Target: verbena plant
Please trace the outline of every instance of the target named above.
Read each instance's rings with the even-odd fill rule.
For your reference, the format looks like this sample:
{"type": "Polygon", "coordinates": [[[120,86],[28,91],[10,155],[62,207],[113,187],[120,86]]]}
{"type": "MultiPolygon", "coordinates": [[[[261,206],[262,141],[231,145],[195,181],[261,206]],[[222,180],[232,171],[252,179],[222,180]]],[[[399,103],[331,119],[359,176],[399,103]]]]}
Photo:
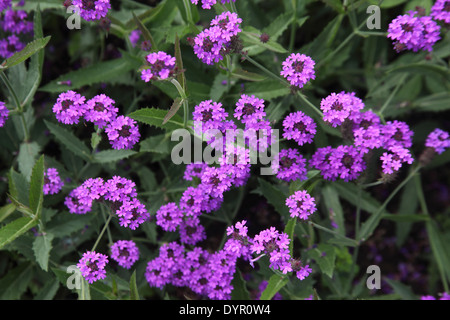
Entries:
{"type": "Polygon", "coordinates": [[[448,132],[450,39],[448,34],[450,1],[333,1],[185,0],[141,1],[30,1],[0,1],[2,34],[0,53],[5,60],[0,66],[3,99],[0,105],[1,162],[0,299],[288,299],[447,299],[450,274],[448,187],[449,136],[448,132]],[[439,199],[433,193],[436,187],[444,194],[439,199]]]}

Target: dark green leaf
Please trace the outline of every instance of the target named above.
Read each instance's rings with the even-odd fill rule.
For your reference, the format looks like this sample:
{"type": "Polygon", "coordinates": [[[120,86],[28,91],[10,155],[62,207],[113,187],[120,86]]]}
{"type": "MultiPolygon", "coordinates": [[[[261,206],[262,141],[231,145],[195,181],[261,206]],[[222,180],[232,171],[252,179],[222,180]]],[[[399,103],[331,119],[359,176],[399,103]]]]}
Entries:
{"type": "Polygon", "coordinates": [[[144,108],[136,111],[129,115],[129,117],[146,124],[162,128],[171,131],[182,128],[184,128],[183,120],[179,115],[175,115],[164,124],[163,123],[165,117],[167,113],[167,111],[161,109],[151,108],[144,108]]]}
{"type": "Polygon", "coordinates": [[[166,124],[178,111],[180,107],[183,102],[183,100],[179,98],[176,98],[170,108],[163,120],[162,125],[166,124]]]}
{"type": "Polygon", "coordinates": [[[316,248],[308,250],[307,254],[310,258],[315,260],[319,267],[322,272],[329,277],[332,278],[335,266],[336,256],[336,252],[333,245],[325,244],[320,242],[316,248]]]}
{"type": "Polygon", "coordinates": [[[24,293],[27,289],[33,276],[32,267],[27,263],[23,263],[12,269],[8,270],[6,274],[0,281],[0,300],[19,300],[24,293]]]}
{"type": "Polygon", "coordinates": [[[38,143],[34,142],[23,142],[20,146],[18,158],[17,158],[19,170],[24,176],[27,180],[30,178],[35,161],[37,156],[41,150],[41,148],[38,143]]]}
{"type": "Polygon", "coordinates": [[[45,168],[44,163],[44,154],[38,160],[34,166],[32,172],[30,183],[30,189],[29,200],[30,208],[33,212],[36,218],[39,218],[42,210],[43,202],[43,198],[44,172],[45,168]]]}
{"type": "Polygon", "coordinates": [[[123,150],[107,150],[98,152],[94,154],[94,162],[103,164],[104,163],[114,162],[128,158],[133,155],[137,153],[135,152],[137,151],[121,149],[123,150]]]}
{"type": "Polygon", "coordinates": [[[239,269],[236,269],[233,279],[231,283],[233,287],[233,290],[231,294],[231,299],[234,300],[250,300],[250,295],[248,289],[247,289],[245,280],[243,278],[241,273],[239,269]]]}
{"type": "Polygon", "coordinates": [[[4,69],[9,68],[18,64],[24,61],[30,57],[37,52],[45,47],[49,41],[51,37],[49,36],[48,36],[44,38],[37,39],[27,44],[25,48],[21,51],[17,52],[12,56],[11,57],[6,59],[2,64],[0,69],[4,69]]]}
{"type": "Polygon", "coordinates": [[[15,220],[4,226],[0,230],[0,249],[17,238],[37,224],[37,220],[27,217],[22,217],[15,220]]]}
{"type": "Polygon", "coordinates": [[[274,274],[275,275],[272,275],[268,282],[266,289],[262,292],[260,299],[261,300],[271,300],[277,292],[287,284],[289,280],[286,276],[282,276],[274,274]]]}
{"type": "Polygon", "coordinates": [[[133,17],[136,24],[138,28],[141,32],[145,40],[150,41],[152,47],[152,51],[158,51],[156,42],[154,40],[150,32],[141,21],[133,12],[133,17]]]}
{"type": "Polygon", "coordinates": [[[279,189],[274,186],[268,182],[260,178],[258,178],[260,189],[263,195],[271,205],[273,205],[275,209],[282,217],[286,219],[286,220],[290,218],[289,210],[285,203],[286,201],[286,195],[279,189]]]}
{"type": "Polygon", "coordinates": [[[134,271],[130,279],[130,300],[140,300],[139,294],[136,283],[136,271],[134,271]]]}
{"type": "Polygon", "coordinates": [[[50,233],[46,232],[48,233],[43,233],[43,234],[36,237],[33,243],[33,249],[35,256],[36,260],[40,266],[44,271],[48,271],[48,263],[50,255],[50,252],[52,248],[52,241],[54,237],[54,235],[50,233]]]}

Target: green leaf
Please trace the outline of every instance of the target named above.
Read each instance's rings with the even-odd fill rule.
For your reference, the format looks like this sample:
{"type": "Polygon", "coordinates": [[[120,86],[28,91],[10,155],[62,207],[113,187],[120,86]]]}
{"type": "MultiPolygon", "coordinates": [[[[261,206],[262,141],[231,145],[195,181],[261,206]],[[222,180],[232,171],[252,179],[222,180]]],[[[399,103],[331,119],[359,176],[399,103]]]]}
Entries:
{"type": "Polygon", "coordinates": [[[144,108],[136,111],[130,114],[129,117],[136,120],[146,124],[165,129],[169,131],[172,131],[180,128],[184,128],[183,120],[179,115],[175,115],[164,124],[163,123],[165,117],[168,111],[154,108],[144,108]]]}
{"type": "Polygon", "coordinates": [[[4,220],[5,219],[16,210],[16,208],[14,204],[10,203],[11,204],[6,204],[6,205],[0,208],[0,222],[4,220]]]}
{"type": "Polygon", "coordinates": [[[416,99],[413,103],[413,107],[419,111],[430,112],[437,112],[444,111],[450,109],[450,92],[442,92],[440,93],[433,94],[425,97],[416,99]]]}
{"type": "Polygon", "coordinates": [[[65,237],[70,235],[75,232],[78,232],[90,224],[92,219],[93,219],[94,215],[82,215],[70,214],[66,212],[63,212],[53,217],[51,221],[46,224],[46,232],[53,234],[57,238],[65,237]]]}
{"type": "Polygon", "coordinates": [[[59,280],[55,279],[51,279],[42,287],[33,299],[34,300],[53,300],[60,286],[59,280]]]}
{"type": "Polygon", "coordinates": [[[326,275],[331,278],[332,278],[335,266],[336,258],[336,252],[334,246],[329,244],[320,243],[316,248],[307,251],[307,255],[312,259],[314,259],[319,266],[320,270],[326,275]]]}
{"type": "Polygon", "coordinates": [[[22,217],[15,220],[4,226],[0,230],[0,249],[6,245],[10,243],[20,236],[33,227],[37,224],[37,220],[29,217],[22,217]]]}
{"type": "Polygon", "coordinates": [[[137,151],[121,149],[123,150],[107,150],[98,152],[94,154],[94,162],[103,164],[104,163],[114,162],[128,158],[133,155],[137,153],[135,152],[137,151]]]}
{"type": "Polygon", "coordinates": [[[260,300],[271,300],[278,291],[285,286],[288,282],[289,281],[287,277],[274,274],[275,275],[272,275],[268,282],[267,286],[261,295],[260,300]]]}
{"type": "Polygon", "coordinates": [[[52,241],[54,237],[54,235],[48,232],[43,234],[36,237],[33,243],[33,249],[35,256],[36,260],[40,266],[44,271],[48,271],[48,263],[50,255],[50,252],[52,248],[52,241]]]}
{"type": "Polygon", "coordinates": [[[164,134],[159,135],[153,136],[141,141],[140,144],[140,152],[151,152],[163,154],[166,154],[170,153],[169,142],[169,137],[164,134]]]}
{"type": "Polygon", "coordinates": [[[430,221],[426,223],[426,228],[433,255],[436,262],[441,273],[446,276],[446,281],[450,284],[450,270],[448,266],[450,265],[450,252],[441,232],[437,227],[434,221],[430,220],[430,221]]]}
{"type": "Polygon", "coordinates": [[[125,52],[121,52],[122,56],[121,58],[96,63],[90,66],[76,70],[70,72],[61,76],[40,88],[39,91],[52,92],[57,93],[65,91],[78,89],[84,86],[90,86],[97,83],[111,83],[109,84],[119,83],[123,80],[126,73],[130,71],[135,71],[142,65],[142,61],[138,58],[131,55],[125,52]],[[66,82],[71,81],[71,85],[61,84],[66,82]]]}
{"type": "Polygon", "coordinates": [[[418,222],[429,221],[430,219],[431,218],[427,215],[423,214],[385,214],[380,217],[383,219],[389,220],[397,222],[418,222]]]}
{"type": "Polygon", "coordinates": [[[263,44],[258,36],[262,33],[253,28],[245,28],[250,31],[245,31],[241,32],[240,36],[243,42],[244,46],[243,52],[247,50],[249,55],[253,55],[252,51],[249,48],[249,46],[254,46],[266,49],[278,53],[287,53],[287,50],[283,46],[276,42],[271,39],[263,44]]]}
{"type": "Polygon", "coordinates": [[[136,283],[136,271],[134,271],[130,279],[130,300],[140,300],[139,294],[136,283]]]}
{"type": "Polygon", "coordinates": [[[135,14],[134,11],[132,14],[135,22],[138,28],[141,32],[143,37],[145,40],[150,41],[152,47],[152,51],[158,51],[156,42],[154,40],[150,32],[141,21],[135,14]]]}
{"type": "Polygon", "coordinates": [[[285,233],[289,236],[290,241],[289,246],[289,250],[292,257],[293,253],[294,237],[294,232],[296,224],[297,218],[295,217],[290,219],[289,220],[285,227],[284,232],[285,233]]]}
{"type": "Polygon", "coordinates": [[[71,132],[62,127],[52,123],[44,120],[44,122],[50,131],[60,143],[67,147],[67,149],[74,153],[76,155],[82,158],[87,161],[91,161],[91,157],[89,148],[71,132]]]}
{"type": "Polygon", "coordinates": [[[39,218],[42,210],[43,202],[44,194],[43,196],[44,174],[45,169],[44,164],[44,154],[38,160],[35,165],[34,165],[30,182],[30,186],[29,203],[30,208],[33,212],[36,218],[39,218]]]}
{"type": "MultiPolygon", "coordinates": [[[[231,73],[232,76],[243,80],[252,81],[262,81],[266,79],[267,79],[267,77],[262,75],[244,70],[240,68],[234,69],[231,73]]],[[[226,89],[226,86],[222,86],[225,87],[226,89]]]]}
{"type": "Polygon", "coordinates": [[[290,218],[289,210],[285,203],[286,203],[286,195],[278,188],[277,188],[268,182],[260,178],[258,178],[260,189],[263,195],[267,200],[275,209],[281,216],[287,220],[290,218]]]}
{"type": "Polygon", "coordinates": [[[231,283],[233,290],[231,293],[231,299],[234,300],[250,300],[250,294],[246,286],[246,283],[242,276],[242,275],[239,269],[236,269],[233,279],[231,283]]]}
{"type": "Polygon", "coordinates": [[[176,98],[170,108],[163,120],[162,125],[166,124],[178,111],[180,107],[183,102],[183,100],[184,99],[176,98]]]}
{"type": "Polygon", "coordinates": [[[27,289],[30,282],[33,276],[33,269],[29,263],[23,263],[12,269],[11,268],[1,280],[0,278],[0,300],[19,300],[24,293],[27,289]]]}
{"type": "Polygon", "coordinates": [[[417,297],[413,292],[410,286],[408,286],[398,281],[391,279],[387,278],[383,279],[391,286],[394,291],[394,293],[399,295],[403,300],[417,300],[417,297]]]}
{"type": "Polygon", "coordinates": [[[336,223],[338,227],[336,230],[339,234],[343,235],[347,234],[345,232],[344,216],[343,209],[340,202],[338,194],[335,189],[331,186],[328,185],[322,189],[322,193],[325,205],[330,215],[330,219],[336,223]]]}
{"type": "Polygon", "coordinates": [[[17,52],[12,56],[4,61],[0,67],[0,69],[6,69],[16,65],[26,60],[34,54],[45,47],[49,41],[51,37],[49,36],[48,36],[44,38],[37,39],[27,44],[25,48],[21,51],[17,52]]]}
{"type": "Polygon", "coordinates": [[[440,76],[444,78],[449,78],[449,71],[448,67],[446,67],[426,62],[420,62],[416,63],[405,64],[399,66],[395,66],[387,71],[387,74],[398,72],[407,72],[408,74],[415,73],[423,74],[433,76],[440,76]]]}
{"type": "Polygon", "coordinates": [[[178,69],[179,72],[177,76],[177,80],[180,84],[183,89],[186,90],[186,80],[185,76],[183,63],[179,38],[177,33],[175,37],[174,52],[175,50],[176,65],[178,69]]]}
{"type": "Polygon", "coordinates": [[[287,95],[291,92],[289,88],[278,81],[274,80],[265,80],[263,81],[246,83],[244,90],[246,94],[252,95],[252,94],[261,99],[268,100],[278,97],[287,95]]]}
{"type": "Polygon", "coordinates": [[[17,158],[19,170],[24,176],[29,181],[35,161],[37,156],[41,150],[41,148],[38,143],[34,142],[23,142],[20,146],[18,158],[17,158]]]}

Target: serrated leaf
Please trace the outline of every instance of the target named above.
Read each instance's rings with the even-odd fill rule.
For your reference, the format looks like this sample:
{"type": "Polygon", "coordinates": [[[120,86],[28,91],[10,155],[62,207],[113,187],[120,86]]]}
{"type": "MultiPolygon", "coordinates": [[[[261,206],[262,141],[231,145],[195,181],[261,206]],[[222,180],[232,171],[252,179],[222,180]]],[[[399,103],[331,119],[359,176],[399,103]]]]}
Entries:
{"type": "Polygon", "coordinates": [[[245,280],[243,278],[241,273],[239,269],[236,269],[233,279],[231,283],[233,290],[231,293],[231,300],[250,300],[250,295],[248,289],[247,289],[245,280]]]}
{"type": "Polygon", "coordinates": [[[289,281],[287,277],[282,276],[278,275],[274,274],[276,275],[272,275],[268,282],[267,286],[261,295],[260,300],[271,300],[278,291],[285,286],[288,282],[289,281]]]}
{"type": "Polygon", "coordinates": [[[129,283],[130,289],[130,300],[140,300],[139,294],[136,283],[136,271],[134,271],[130,279],[130,285],[129,283]]]}
{"type": "Polygon", "coordinates": [[[144,140],[140,142],[140,152],[153,152],[162,154],[166,154],[170,153],[169,142],[169,137],[164,134],[160,135],[153,136],[144,140]]]}
{"type": "Polygon", "coordinates": [[[48,232],[43,234],[36,237],[33,243],[33,249],[35,256],[36,260],[40,266],[44,271],[48,271],[48,263],[50,255],[50,252],[52,248],[52,241],[54,237],[54,235],[48,232]]]}
{"type": "Polygon", "coordinates": [[[115,162],[124,159],[128,158],[133,155],[136,154],[136,151],[122,149],[124,150],[107,150],[98,152],[94,154],[94,162],[99,163],[104,163],[115,162]]]}
{"type": "Polygon", "coordinates": [[[183,120],[179,115],[175,115],[164,124],[163,123],[165,117],[168,111],[154,108],[144,108],[136,111],[130,114],[129,117],[136,120],[146,124],[165,129],[169,131],[172,131],[177,129],[184,128],[183,120]]]}
{"type": "Polygon", "coordinates": [[[0,222],[4,220],[5,219],[16,210],[16,208],[14,204],[10,203],[0,208],[0,222]]]}
{"type": "Polygon", "coordinates": [[[176,98],[170,108],[163,120],[162,125],[166,124],[178,111],[180,107],[183,102],[183,100],[184,99],[176,98]]]}
{"type": "Polygon", "coordinates": [[[133,12],[132,14],[135,22],[138,28],[141,32],[143,37],[145,40],[150,41],[152,47],[152,51],[158,51],[156,42],[154,40],[150,32],[141,21],[133,12]]]}
{"type": "Polygon", "coordinates": [[[329,277],[332,278],[335,266],[336,256],[336,252],[334,246],[328,244],[320,243],[317,247],[308,251],[307,254],[310,258],[315,260],[319,267],[322,272],[329,277]]]}
{"type": "Polygon", "coordinates": [[[41,91],[58,93],[69,90],[75,90],[85,86],[89,86],[98,83],[120,83],[120,81],[124,79],[124,75],[128,72],[137,70],[142,64],[139,58],[132,56],[125,52],[122,52],[122,57],[117,59],[99,62],[93,65],[73,71],[63,75],[38,89],[41,91]],[[62,84],[60,83],[65,83],[70,80],[70,85],[62,84]]]}
{"type": "Polygon", "coordinates": [[[39,218],[42,210],[43,202],[43,198],[44,172],[45,168],[44,163],[44,154],[38,160],[34,166],[32,172],[30,183],[29,205],[34,214],[36,218],[39,218]]]}
{"type": "Polygon", "coordinates": [[[6,59],[2,64],[0,69],[6,69],[16,65],[26,60],[34,54],[45,47],[49,41],[51,37],[47,35],[47,37],[34,40],[26,45],[25,48],[20,51],[15,53],[14,55],[9,58],[6,59]]]}
{"type": "Polygon", "coordinates": [[[290,218],[289,210],[285,203],[286,199],[286,195],[279,189],[274,186],[268,182],[260,178],[258,178],[260,189],[263,195],[271,205],[273,205],[275,209],[280,215],[286,219],[290,218]]]}
{"type": "Polygon", "coordinates": [[[62,127],[52,123],[44,120],[44,122],[50,131],[60,143],[62,143],[69,150],[76,155],[82,158],[87,161],[91,161],[91,157],[89,149],[81,140],[77,138],[74,134],[62,127]]]}
{"type": "Polygon", "coordinates": [[[37,156],[41,150],[41,148],[38,143],[34,142],[23,142],[20,146],[18,158],[17,158],[19,170],[24,176],[27,180],[30,178],[35,161],[37,156]]]}
{"type": "Polygon", "coordinates": [[[29,182],[22,174],[17,172],[12,168],[8,174],[9,194],[20,203],[25,206],[29,206],[29,182]]]}
{"type": "Polygon", "coordinates": [[[0,249],[11,242],[36,225],[37,223],[36,219],[33,219],[29,217],[22,217],[15,220],[4,226],[0,230],[0,249]]]}
{"type": "Polygon", "coordinates": [[[286,86],[282,84],[278,81],[272,80],[265,80],[263,81],[246,83],[244,89],[245,93],[251,95],[253,94],[259,98],[266,100],[270,100],[274,98],[287,95],[290,93],[290,89],[286,86]]]}

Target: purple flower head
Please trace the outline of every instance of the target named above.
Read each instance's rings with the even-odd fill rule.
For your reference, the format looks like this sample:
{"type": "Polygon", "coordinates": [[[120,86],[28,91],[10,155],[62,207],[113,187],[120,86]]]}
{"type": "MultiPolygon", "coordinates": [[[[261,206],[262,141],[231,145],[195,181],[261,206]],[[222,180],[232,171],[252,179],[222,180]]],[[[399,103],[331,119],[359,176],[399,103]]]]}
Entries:
{"type": "Polygon", "coordinates": [[[129,200],[124,200],[122,206],[115,212],[119,218],[119,225],[123,227],[127,227],[132,230],[136,230],[141,224],[149,220],[150,216],[148,211],[146,210],[145,205],[140,202],[137,198],[133,198],[129,200]]]}
{"type": "Polygon", "coordinates": [[[169,283],[170,278],[170,274],[167,272],[167,268],[164,264],[164,259],[158,257],[148,262],[145,273],[145,277],[147,281],[151,287],[156,287],[162,289],[165,285],[169,283]]]}
{"type": "Polygon", "coordinates": [[[200,186],[196,187],[189,186],[184,192],[180,200],[179,207],[185,212],[186,216],[196,216],[201,215],[203,206],[206,201],[208,201],[208,196],[200,186]]]}
{"type": "Polygon", "coordinates": [[[384,152],[380,159],[382,162],[382,169],[383,173],[387,174],[391,174],[400,169],[403,163],[411,164],[414,160],[410,154],[409,150],[399,145],[395,145],[389,148],[389,152],[384,152]]]}
{"type": "Polygon", "coordinates": [[[425,146],[431,148],[433,148],[438,154],[442,154],[446,149],[450,147],[450,137],[449,133],[438,128],[437,128],[431,132],[428,136],[425,142],[425,146]]]}
{"type": "Polygon", "coordinates": [[[87,101],[86,104],[87,107],[85,112],[84,117],[87,121],[92,122],[100,128],[102,128],[112,121],[116,118],[119,110],[115,106],[115,101],[104,94],[100,94],[87,101]]]}
{"type": "Polygon", "coordinates": [[[321,171],[321,173],[324,179],[334,181],[338,175],[338,171],[333,167],[331,163],[330,158],[334,150],[331,146],[326,146],[328,147],[318,148],[312,156],[310,160],[310,165],[316,169],[321,171]]]}
{"type": "Polygon", "coordinates": [[[276,177],[281,180],[287,181],[287,182],[295,180],[307,180],[306,159],[295,149],[287,148],[289,149],[282,149],[279,153],[274,156],[272,163],[272,172],[276,173],[276,177]]]}
{"type": "Polygon", "coordinates": [[[206,239],[206,235],[205,228],[200,223],[200,219],[196,216],[191,216],[185,218],[181,223],[179,227],[180,238],[180,242],[191,245],[195,245],[200,242],[206,239]]]}
{"type": "Polygon", "coordinates": [[[220,26],[212,26],[212,27],[205,29],[194,37],[194,44],[193,48],[194,52],[201,61],[206,64],[211,65],[220,61],[223,60],[225,45],[227,42],[222,36],[222,30],[220,26]]]}
{"type": "Polygon", "coordinates": [[[424,26],[423,37],[421,44],[421,49],[430,52],[434,49],[433,48],[434,44],[441,39],[440,34],[440,26],[429,16],[422,16],[421,18],[420,16],[420,21],[423,25],[424,26]]]}
{"type": "Polygon", "coordinates": [[[60,177],[57,169],[55,168],[48,168],[44,173],[44,182],[43,189],[44,195],[52,194],[56,194],[60,192],[64,184],[60,177]]]}
{"type": "Polygon", "coordinates": [[[386,149],[397,145],[401,146],[405,148],[410,148],[412,145],[412,140],[413,132],[405,122],[396,120],[392,121],[387,121],[385,126],[381,126],[381,132],[383,136],[383,145],[386,149]]]}
{"type": "Polygon", "coordinates": [[[204,169],[209,166],[208,165],[207,163],[200,162],[196,162],[194,163],[190,163],[186,165],[186,167],[183,178],[188,181],[192,181],[194,177],[200,178],[204,169]]]}
{"type": "Polygon", "coordinates": [[[134,241],[128,240],[117,240],[111,247],[111,258],[117,262],[118,262],[119,266],[123,267],[129,270],[135,262],[139,259],[139,250],[134,241]]]}
{"type": "Polygon", "coordinates": [[[26,11],[20,10],[7,10],[4,14],[2,26],[4,31],[10,32],[16,34],[20,34],[33,33],[33,26],[34,28],[33,22],[26,20],[28,16],[26,11]]]}
{"type": "Polygon", "coordinates": [[[249,146],[252,151],[259,151],[263,152],[271,145],[276,141],[276,137],[275,132],[272,128],[270,121],[265,119],[263,119],[256,122],[249,122],[245,124],[245,143],[249,146]]]}
{"type": "Polygon", "coordinates": [[[292,218],[296,217],[303,220],[307,220],[311,214],[312,214],[317,210],[314,197],[312,197],[304,190],[300,190],[302,191],[297,191],[286,199],[286,204],[289,208],[290,215],[292,218]]]}
{"type": "Polygon", "coordinates": [[[283,137],[289,140],[293,140],[297,142],[300,146],[306,143],[312,143],[314,136],[316,132],[316,125],[312,118],[308,116],[301,111],[297,111],[289,114],[283,121],[283,137]]]}
{"type": "Polygon", "coordinates": [[[224,166],[225,167],[210,167],[206,168],[201,178],[201,184],[206,192],[209,194],[215,194],[219,197],[223,198],[223,193],[227,191],[231,188],[233,180],[232,173],[229,172],[228,168],[224,166]]]}
{"type": "Polygon", "coordinates": [[[7,9],[11,7],[11,0],[0,0],[0,12],[5,11],[3,10],[7,9]]]}
{"type": "Polygon", "coordinates": [[[383,142],[383,138],[381,134],[381,127],[378,125],[371,125],[366,130],[363,126],[353,131],[354,135],[354,144],[362,153],[366,153],[370,150],[382,147],[383,142]]]}
{"type": "Polygon", "coordinates": [[[289,262],[290,258],[289,247],[290,240],[287,234],[283,232],[280,232],[273,227],[262,231],[253,238],[253,242],[251,248],[252,253],[260,254],[262,252],[269,257],[270,264],[269,266],[275,270],[280,269],[285,273],[291,271],[289,262]]]}
{"type": "Polygon", "coordinates": [[[129,35],[129,39],[131,44],[132,44],[132,47],[134,47],[136,46],[138,41],[139,41],[141,35],[141,31],[138,29],[131,31],[129,35]]]}
{"type": "Polygon", "coordinates": [[[356,147],[347,145],[341,145],[334,149],[329,158],[330,163],[332,168],[335,168],[337,176],[347,182],[355,179],[359,176],[361,172],[365,170],[366,166],[363,157],[363,153],[360,152],[356,147]]]}
{"type": "Polygon", "coordinates": [[[175,231],[182,222],[183,216],[184,216],[183,211],[179,208],[177,204],[173,202],[170,202],[160,207],[156,214],[156,224],[161,227],[165,231],[175,231]]]}
{"type": "Polygon", "coordinates": [[[132,149],[135,144],[139,141],[140,135],[137,124],[135,120],[125,116],[121,115],[109,122],[105,130],[109,139],[113,149],[132,149]]]}
{"type": "Polygon", "coordinates": [[[88,190],[82,185],[72,190],[66,198],[64,202],[70,213],[75,214],[85,214],[91,211],[92,207],[93,201],[89,194],[88,190]]]}
{"type": "Polygon", "coordinates": [[[9,114],[9,110],[6,106],[4,102],[0,101],[0,127],[3,127],[5,123],[8,118],[9,114]]]}
{"type": "Polygon", "coordinates": [[[106,278],[106,274],[105,267],[108,262],[108,258],[106,255],[92,251],[88,251],[83,254],[82,258],[78,262],[77,266],[85,280],[91,284],[97,280],[106,278]]]}
{"type": "Polygon", "coordinates": [[[342,125],[347,118],[351,120],[355,119],[357,114],[364,106],[361,99],[357,98],[353,92],[349,93],[343,91],[339,93],[332,93],[321,101],[320,107],[323,112],[323,120],[330,123],[334,127],[342,125]]]}
{"type": "Polygon", "coordinates": [[[266,115],[264,111],[264,100],[258,98],[253,95],[249,96],[243,93],[240,98],[236,104],[236,108],[234,113],[234,117],[239,120],[241,120],[243,124],[250,123],[254,123],[259,121],[263,119],[266,115]]]}
{"type": "Polygon", "coordinates": [[[372,111],[368,110],[369,111],[364,111],[362,112],[358,111],[353,113],[351,117],[352,117],[353,123],[353,130],[355,131],[360,128],[367,129],[371,126],[375,125],[376,126],[380,125],[381,121],[379,116],[372,111]]]}
{"type": "Polygon", "coordinates": [[[146,56],[146,60],[149,66],[141,72],[141,77],[145,82],[149,82],[151,80],[164,80],[169,78],[173,76],[175,71],[176,63],[176,59],[170,55],[162,51],[157,52],[152,52],[146,56]]]}
{"type": "Polygon", "coordinates": [[[212,26],[216,26],[220,27],[222,31],[220,36],[226,41],[231,41],[231,38],[237,35],[241,31],[240,27],[240,23],[242,23],[242,19],[238,17],[237,13],[228,12],[230,11],[225,11],[213,19],[210,24],[212,26]]]}
{"type": "Polygon", "coordinates": [[[79,13],[81,17],[87,21],[99,20],[107,15],[108,11],[111,7],[109,0],[72,0],[72,4],[78,8],[79,8],[79,13]]]}
{"type": "Polygon", "coordinates": [[[85,103],[85,97],[75,92],[76,91],[69,90],[69,91],[62,93],[58,96],[57,100],[53,107],[53,111],[58,121],[65,124],[78,124],[80,117],[84,116],[87,107],[85,103]]]}
{"type": "Polygon", "coordinates": [[[292,259],[290,263],[291,263],[291,266],[292,270],[296,275],[296,276],[299,280],[303,280],[307,277],[308,277],[312,270],[308,265],[303,266],[303,265],[300,260],[296,259],[292,259]]]}
{"type": "Polygon", "coordinates": [[[199,134],[204,133],[208,130],[212,129],[216,129],[222,131],[224,128],[224,124],[228,114],[222,106],[221,102],[214,102],[211,100],[205,100],[196,105],[193,112],[194,130],[199,134]],[[201,129],[199,128],[201,125],[201,129]]]}
{"type": "Polygon", "coordinates": [[[21,42],[17,36],[13,34],[5,38],[0,40],[0,56],[4,58],[8,58],[12,56],[15,53],[21,50],[25,47],[25,44],[21,42]]]}
{"type": "Polygon", "coordinates": [[[248,229],[246,225],[247,220],[242,221],[238,222],[234,225],[230,226],[226,229],[227,235],[229,238],[224,245],[224,250],[238,258],[240,257],[246,260],[251,260],[251,256],[250,247],[252,243],[252,239],[248,235],[248,229]]]}
{"type": "Polygon", "coordinates": [[[442,21],[447,24],[450,24],[450,0],[437,0],[431,8],[431,17],[435,20],[442,21]]]}
{"type": "Polygon", "coordinates": [[[296,87],[301,88],[309,81],[315,79],[315,75],[314,68],[315,63],[310,57],[303,54],[297,53],[293,53],[282,63],[283,69],[280,74],[288,80],[291,85],[296,87]]]}
{"type": "Polygon", "coordinates": [[[129,199],[137,196],[136,185],[134,182],[126,178],[118,176],[114,176],[105,182],[104,186],[105,192],[104,196],[105,200],[111,201],[113,202],[118,201],[122,202],[129,199]]]}

